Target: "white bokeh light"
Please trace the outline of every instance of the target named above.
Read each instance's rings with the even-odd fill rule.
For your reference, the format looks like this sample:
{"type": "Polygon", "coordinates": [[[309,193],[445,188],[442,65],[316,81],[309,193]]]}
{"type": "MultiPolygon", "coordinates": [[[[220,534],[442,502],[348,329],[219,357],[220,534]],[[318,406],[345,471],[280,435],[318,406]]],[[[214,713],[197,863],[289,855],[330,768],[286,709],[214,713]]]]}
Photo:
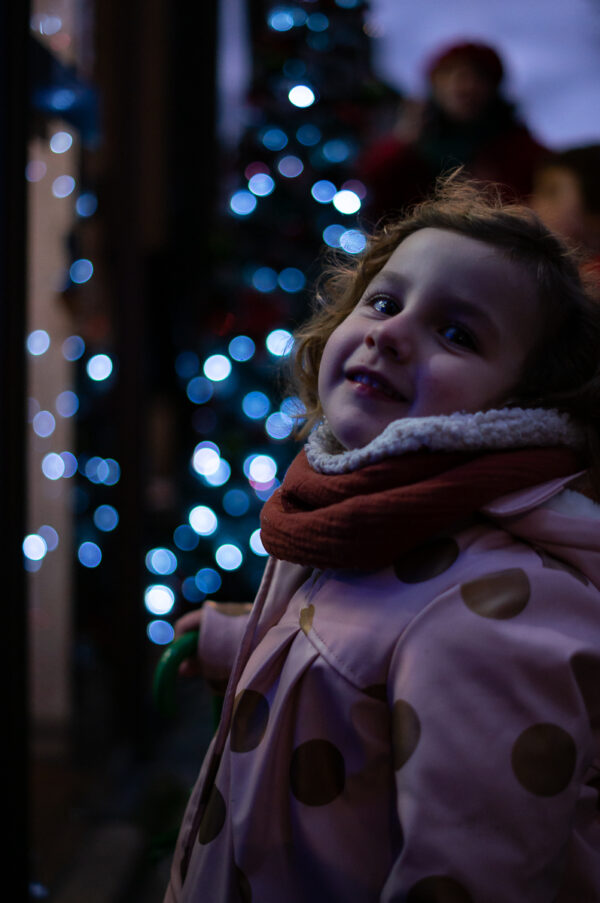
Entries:
{"type": "Polygon", "coordinates": [[[218,524],[218,519],[214,511],[207,506],[200,505],[194,507],[189,514],[189,521],[190,525],[195,532],[202,536],[208,536],[213,534],[217,528],[218,524]]]}
{"type": "Polygon", "coordinates": [[[169,613],[172,609],[175,603],[175,596],[173,591],[170,587],[163,584],[152,584],[146,588],[144,595],[144,601],[146,609],[152,614],[159,615],[164,615],[169,613]]]}

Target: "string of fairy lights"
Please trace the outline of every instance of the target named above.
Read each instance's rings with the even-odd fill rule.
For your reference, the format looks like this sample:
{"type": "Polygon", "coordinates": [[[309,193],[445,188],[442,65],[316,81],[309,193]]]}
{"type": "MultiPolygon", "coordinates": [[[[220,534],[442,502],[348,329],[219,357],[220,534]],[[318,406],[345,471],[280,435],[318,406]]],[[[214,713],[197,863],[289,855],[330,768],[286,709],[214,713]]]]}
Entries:
{"type": "MultiPolygon", "coordinates": [[[[279,485],[290,456],[290,436],[302,409],[297,397],[275,401],[273,373],[292,351],[291,329],[283,322],[269,329],[262,341],[243,332],[223,337],[212,336],[206,348],[182,348],[172,364],[199,438],[189,454],[188,467],[193,483],[189,506],[167,540],[148,548],[143,556],[147,577],[143,600],[147,613],[147,634],[151,644],[167,644],[174,636],[169,617],[176,613],[179,599],[192,606],[219,592],[227,575],[253,563],[258,574],[266,553],[260,538],[259,507],[279,485]],[[219,437],[220,408],[240,425],[247,424],[254,439],[246,453],[232,455],[219,437]]],[[[348,164],[356,150],[348,136],[325,134],[314,112],[320,101],[319,87],[300,60],[284,61],[280,82],[285,84],[286,101],[297,113],[293,131],[274,116],[258,128],[254,145],[257,149],[244,163],[238,180],[225,199],[225,215],[250,228],[266,202],[291,183],[313,173],[307,187],[321,244],[355,255],[365,248],[366,236],[356,223],[367,188],[348,174],[348,164]],[[332,176],[338,166],[341,178],[337,183],[332,176]],[[327,177],[319,177],[319,169],[327,169],[327,177]]],[[[111,499],[111,487],[126,477],[116,459],[50,447],[41,460],[42,478],[51,481],[74,480],[101,489],[105,496],[87,515],[86,532],[77,539],[76,554],[79,566],[92,570],[105,565],[103,537],[119,529],[119,513],[111,499]]],[[[274,35],[295,31],[312,51],[327,50],[330,19],[315,0],[301,0],[268,8],[265,25],[274,35]]],[[[61,344],[63,358],[77,364],[84,378],[97,392],[118,382],[118,364],[112,351],[88,349],[82,336],[72,334],[61,344]]],[[[260,261],[245,268],[243,279],[259,295],[299,296],[308,286],[303,265],[292,259],[281,268],[260,261]]],[[[43,410],[34,398],[29,400],[29,425],[35,435],[51,443],[58,418],[77,418],[81,399],[72,388],[65,388],[56,398],[53,410],[43,410]]],[[[98,201],[93,192],[80,188],[76,173],[64,172],[47,187],[58,202],[71,197],[77,217],[90,218],[96,213],[98,201]]],[[[54,526],[46,523],[26,536],[23,543],[25,568],[38,571],[61,540],[54,526]]],[[[64,277],[74,287],[94,279],[94,260],[79,258],[72,260],[64,277]]],[[[26,338],[26,353],[39,359],[47,353],[54,339],[45,329],[33,328],[26,338]]],[[[75,136],[63,127],[48,137],[49,152],[59,155],[70,148],[75,136]]],[[[44,161],[31,159],[25,175],[29,182],[42,182],[47,176],[44,161]]],[[[363,0],[334,0],[340,11],[360,7],[363,0]]],[[[55,36],[61,32],[55,16],[47,25],[55,36]]],[[[40,30],[39,16],[31,26],[40,30]]],[[[59,108],[67,99],[57,98],[59,108]]]]}

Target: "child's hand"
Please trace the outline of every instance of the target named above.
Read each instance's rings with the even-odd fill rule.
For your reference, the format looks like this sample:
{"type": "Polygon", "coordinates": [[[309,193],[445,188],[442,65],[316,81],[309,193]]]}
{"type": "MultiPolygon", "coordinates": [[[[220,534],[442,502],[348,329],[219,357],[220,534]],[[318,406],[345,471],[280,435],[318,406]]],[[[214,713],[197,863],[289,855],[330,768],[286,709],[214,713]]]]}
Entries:
{"type": "MultiPolygon", "coordinates": [[[[176,639],[189,631],[200,630],[204,610],[200,609],[190,612],[178,619],[174,625],[175,637],[176,639]]],[[[179,674],[186,677],[198,676],[201,672],[200,663],[196,657],[192,657],[187,659],[180,664],[178,670],[179,674]]]]}

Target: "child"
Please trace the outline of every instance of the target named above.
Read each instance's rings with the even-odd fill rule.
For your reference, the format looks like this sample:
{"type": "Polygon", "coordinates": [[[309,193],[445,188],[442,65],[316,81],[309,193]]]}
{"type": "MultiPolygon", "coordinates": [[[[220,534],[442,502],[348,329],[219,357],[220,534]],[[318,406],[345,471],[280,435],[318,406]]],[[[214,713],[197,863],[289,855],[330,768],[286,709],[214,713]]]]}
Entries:
{"type": "Polygon", "coordinates": [[[572,148],[549,156],[538,165],[534,176],[531,206],[549,228],[582,249],[586,256],[584,266],[598,279],[600,275],[600,143],[572,148]]]}
{"type": "MultiPolygon", "coordinates": [[[[410,903],[580,903],[600,899],[600,827],[597,807],[600,782],[600,506],[591,499],[598,487],[600,415],[600,311],[582,289],[575,264],[561,243],[525,208],[505,207],[452,178],[413,212],[373,237],[364,254],[329,274],[316,314],[297,335],[295,368],[307,415],[308,442],[262,511],[262,538],[271,555],[253,609],[208,603],[201,613],[198,659],[205,677],[217,681],[231,673],[221,721],[182,824],[166,900],[184,903],[367,903],[399,901],[410,903]]],[[[199,616],[181,618],[178,633],[198,625],[199,616]]]]}

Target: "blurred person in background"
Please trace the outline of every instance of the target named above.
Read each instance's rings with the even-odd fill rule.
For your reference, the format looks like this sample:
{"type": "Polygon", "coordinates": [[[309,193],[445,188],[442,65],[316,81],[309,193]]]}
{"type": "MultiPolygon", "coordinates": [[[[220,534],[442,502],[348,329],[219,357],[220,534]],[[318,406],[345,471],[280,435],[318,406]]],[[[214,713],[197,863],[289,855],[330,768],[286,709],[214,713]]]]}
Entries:
{"type": "Polygon", "coordinates": [[[358,164],[359,176],[368,187],[369,195],[366,206],[366,215],[371,221],[376,221],[422,199],[432,188],[439,174],[463,164],[469,175],[475,179],[500,183],[505,187],[506,198],[525,199],[531,192],[535,167],[547,152],[520,120],[513,105],[502,95],[501,88],[504,75],[504,65],[496,50],[484,43],[462,42],[443,47],[425,66],[430,92],[425,102],[405,100],[400,118],[393,132],[375,141],[367,147],[358,164]]]}
{"type": "Polygon", "coordinates": [[[579,248],[584,256],[583,270],[590,273],[600,281],[600,144],[588,144],[552,154],[539,163],[534,174],[533,191],[530,202],[532,207],[548,227],[579,248]]]}

